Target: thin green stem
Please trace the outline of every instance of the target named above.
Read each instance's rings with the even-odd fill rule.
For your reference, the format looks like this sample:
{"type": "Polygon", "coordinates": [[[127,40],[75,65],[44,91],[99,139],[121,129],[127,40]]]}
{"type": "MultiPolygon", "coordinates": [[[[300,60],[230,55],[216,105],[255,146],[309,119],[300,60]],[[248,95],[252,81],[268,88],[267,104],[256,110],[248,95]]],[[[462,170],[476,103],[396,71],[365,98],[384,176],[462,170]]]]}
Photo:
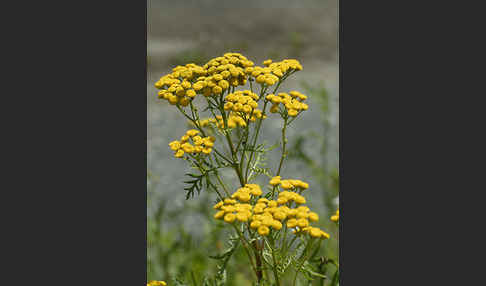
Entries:
{"type": "MultiPolygon", "coordinates": [[[[201,174],[205,174],[209,172],[211,170],[206,170],[199,161],[198,158],[197,158],[191,154],[188,155],[195,161],[193,161],[201,173],[201,174]]],[[[213,185],[209,180],[208,183],[213,189],[217,194],[222,201],[224,198],[219,192],[217,189],[217,187],[213,185]]],[[[214,170],[212,171],[216,172],[218,171],[214,170]]]]}
{"type": "Polygon", "coordinates": [[[249,244],[244,236],[235,224],[232,224],[232,225],[235,229],[242,243],[250,261],[250,263],[252,267],[257,278],[258,280],[258,272],[255,265],[254,264],[252,257],[249,251],[248,246],[249,244]]]}
{"type": "MultiPolygon", "coordinates": [[[[207,136],[203,129],[200,125],[197,120],[194,119],[187,115],[183,109],[178,105],[176,105],[177,107],[184,116],[190,120],[201,133],[204,137],[208,137],[207,136]]],[[[235,163],[233,162],[228,159],[215,148],[213,146],[213,149],[217,155],[218,155],[225,160],[231,164],[235,163]]]]}
{"type": "Polygon", "coordinates": [[[218,172],[215,172],[215,175],[218,181],[221,185],[223,188],[223,189],[228,197],[230,197],[231,196],[224,183],[220,177],[218,172]]]}
{"type": "Polygon", "coordinates": [[[299,273],[301,268],[307,259],[308,257],[307,253],[309,248],[312,248],[310,247],[313,243],[314,239],[311,238],[311,239],[308,243],[301,256],[301,259],[303,256],[303,258],[300,264],[296,269],[295,275],[293,280],[293,284],[291,285],[295,286],[296,285],[297,277],[299,273]]]}
{"type": "Polygon", "coordinates": [[[273,263],[272,267],[276,284],[276,286],[280,286],[279,275],[278,276],[277,263],[278,265],[275,255],[275,243],[273,237],[270,236],[271,246],[271,250],[273,263]]]}
{"type": "Polygon", "coordinates": [[[228,121],[225,110],[224,109],[224,102],[223,97],[224,93],[225,92],[221,93],[218,109],[220,112],[223,119],[224,127],[223,132],[227,140],[229,146],[233,161],[232,165],[239,179],[241,186],[245,185],[241,171],[238,166],[237,154],[235,152],[231,137],[229,132],[228,131],[228,121]]]}
{"type": "Polygon", "coordinates": [[[252,148],[249,159],[247,165],[245,173],[245,180],[249,179],[248,178],[248,175],[250,164],[253,158],[253,155],[255,151],[256,143],[259,133],[263,120],[264,115],[265,117],[266,107],[268,102],[269,101],[265,100],[261,118],[259,120],[254,138],[251,146],[252,148]]]}
{"type": "MultiPolygon", "coordinates": [[[[260,119],[257,125],[256,133],[255,134],[252,145],[252,152],[250,153],[250,157],[246,168],[245,175],[245,180],[249,179],[248,178],[248,175],[250,164],[253,158],[253,156],[255,152],[255,147],[258,137],[262,122],[266,112],[266,107],[268,103],[268,100],[264,99],[264,105],[261,118],[260,119]]],[[[284,74],[282,78],[279,81],[272,93],[274,94],[278,89],[285,79],[293,73],[294,72],[289,72],[291,73],[284,74]]],[[[260,95],[260,98],[264,96],[268,86],[264,89],[262,88],[260,95]]]]}
{"type": "Polygon", "coordinates": [[[284,159],[285,159],[287,155],[286,152],[286,143],[287,145],[286,133],[287,123],[288,117],[285,117],[284,120],[284,125],[282,131],[282,152],[280,161],[277,173],[276,172],[276,176],[279,176],[280,174],[284,159]]]}

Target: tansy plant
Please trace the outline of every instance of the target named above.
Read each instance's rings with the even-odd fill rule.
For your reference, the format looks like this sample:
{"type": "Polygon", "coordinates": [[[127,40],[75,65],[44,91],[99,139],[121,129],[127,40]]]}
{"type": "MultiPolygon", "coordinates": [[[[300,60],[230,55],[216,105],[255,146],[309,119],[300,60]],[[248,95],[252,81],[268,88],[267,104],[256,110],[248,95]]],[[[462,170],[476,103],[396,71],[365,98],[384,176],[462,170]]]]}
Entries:
{"type": "MultiPolygon", "coordinates": [[[[193,127],[179,138],[168,145],[174,152],[175,157],[185,160],[197,173],[186,174],[192,178],[186,182],[187,199],[204,189],[214,192],[216,197],[214,220],[219,220],[233,230],[234,236],[229,239],[230,248],[221,255],[212,257],[223,261],[213,284],[205,280],[204,285],[224,285],[225,267],[236,248],[241,244],[246,252],[257,285],[295,285],[300,273],[307,282],[320,277],[323,281],[326,277],[315,268],[311,262],[324,240],[329,239],[330,235],[312,224],[319,220],[319,215],[308,208],[303,192],[308,192],[309,184],[301,180],[281,177],[282,166],[288,153],[286,131],[292,122],[308,109],[305,95],[297,91],[279,92],[279,88],[286,79],[303,68],[297,60],[288,59],[278,62],[264,61],[262,66],[257,66],[250,60],[238,53],[227,53],[222,56],[212,59],[204,65],[189,64],[175,67],[170,74],[163,76],[154,85],[159,89],[158,98],[165,100],[179,110],[193,127]],[[263,122],[272,118],[282,121],[280,159],[274,171],[261,167],[262,155],[270,150],[258,141],[263,122]],[[239,187],[232,189],[223,180],[219,170],[226,168],[232,169],[239,187]],[[261,176],[267,176],[268,185],[263,187],[254,182],[261,176]],[[283,282],[285,273],[293,273],[283,282]],[[203,112],[210,115],[205,118],[201,117],[203,112]]],[[[333,222],[338,220],[333,215],[333,222]]]]}

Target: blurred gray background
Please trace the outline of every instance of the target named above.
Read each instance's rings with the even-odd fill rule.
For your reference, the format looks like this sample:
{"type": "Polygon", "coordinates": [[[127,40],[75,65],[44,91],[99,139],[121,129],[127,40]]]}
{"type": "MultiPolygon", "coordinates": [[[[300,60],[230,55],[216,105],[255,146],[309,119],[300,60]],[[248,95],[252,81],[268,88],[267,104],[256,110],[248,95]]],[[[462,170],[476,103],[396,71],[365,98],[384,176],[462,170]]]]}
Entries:
{"type": "MultiPolygon", "coordinates": [[[[187,129],[187,123],[177,109],[165,102],[159,102],[154,84],[161,76],[170,72],[173,67],[191,62],[204,63],[211,58],[219,56],[226,52],[240,52],[260,66],[263,60],[270,58],[277,61],[287,58],[294,58],[300,61],[304,69],[290,78],[281,86],[280,91],[298,90],[306,94],[302,87],[304,82],[313,87],[325,87],[330,99],[329,112],[325,115],[329,122],[329,126],[324,133],[322,122],[323,113],[317,102],[311,95],[308,100],[309,109],[292,124],[288,132],[289,145],[297,135],[312,137],[304,143],[307,153],[327,164],[337,168],[338,158],[338,0],[247,0],[243,1],[231,0],[172,0],[149,0],[147,14],[147,44],[148,54],[147,61],[148,147],[149,196],[148,216],[152,206],[166,201],[169,209],[177,210],[187,204],[183,188],[184,174],[189,169],[185,161],[174,158],[167,144],[171,141],[180,137],[187,129]],[[323,135],[329,144],[326,154],[322,154],[320,147],[323,135]]],[[[283,178],[296,178],[310,182],[310,188],[305,192],[313,199],[308,205],[317,209],[322,209],[322,192],[312,191],[316,184],[308,169],[300,161],[287,161],[282,173],[283,178]],[[314,207],[312,201],[316,202],[314,207]]],[[[280,138],[281,121],[274,117],[264,122],[261,143],[265,140],[271,145],[275,144],[280,138]]],[[[205,225],[203,218],[194,215],[183,221],[186,228],[196,236],[205,225]]],[[[278,147],[269,156],[268,165],[275,169],[280,151],[278,147]]],[[[231,171],[222,175],[230,181],[233,175],[231,171]]],[[[209,200],[215,200],[214,194],[210,194],[209,200]]]]}

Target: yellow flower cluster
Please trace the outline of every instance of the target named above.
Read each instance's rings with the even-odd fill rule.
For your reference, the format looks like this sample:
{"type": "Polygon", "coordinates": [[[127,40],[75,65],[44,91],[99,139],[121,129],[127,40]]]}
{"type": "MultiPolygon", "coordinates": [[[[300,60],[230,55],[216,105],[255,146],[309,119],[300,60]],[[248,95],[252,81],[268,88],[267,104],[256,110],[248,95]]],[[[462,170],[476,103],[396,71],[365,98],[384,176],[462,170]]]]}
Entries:
{"type": "MultiPolygon", "coordinates": [[[[230,88],[230,86],[236,87],[245,84],[249,78],[253,78],[258,83],[269,86],[277,83],[290,72],[302,70],[302,65],[296,59],[288,59],[278,62],[267,60],[262,63],[266,67],[254,66],[254,63],[239,53],[227,53],[220,57],[213,58],[203,66],[199,66],[193,63],[175,67],[170,74],[164,75],[155,83],[155,87],[159,89],[158,97],[167,100],[171,105],[188,106],[198,93],[207,97],[221,94],[230,88]]],[[[257,109],[259,96],[253,92],[247,91],[237,91],[227,96],[224,108],[241,114],[252,114],[251,119],[253,121],[261,117],[261,111],[257,109]]],[[[284,104],[289,116],[297,116],[300,111],[307,110],[308,106],[302,102],[307,96],[293,90],[289,95],[285,93],[280,93],[276,96],[272,94],[267,96],[267,100],[271,100],[273,104],[271,112],[278,112],[280,103],[284,104]]]]}
{"type": "Polygon", "coordinates": [[[147,284],[147,286],[165,286],[168,284],[164,281],[159,281],[151,280],[153,281],[149,281],[147,284]]]}
{"type": "Polygon", "coordinates": [[[280,230],[282,227],[282,221],[286,219],[288,211],[289,210],[287,206],[283,206],[279,207],[277,202],[273,200],[269,200],[265,198],[260,198],[255,205],[253,211],[253,215],[251,219],[250,227],[257,230],[260,235],[265,236],[269,234],[270,228],[276,230],[280,230]]]}
{"type": "Polygon", "coordinates": [[[176,140],[169,143],[170,148],[175,152],[174,157],[181,158],[186,153],[197,153],[210,154],[214,145],[215,138],[210,136],[206,137],[202,137],[198,135],[200,131],[193,129],[188,130],[184,136],[182,136],[180,140],[176,140]],[[191,139],[194,145],[189,142],[191,139]]]}
{"type": "Polygon", "coordinates": [[[203,93],[206,97],[212,94],[220,94],[222,91],[227,89],[230,85],[235,87],[239,85],[245,85],[247,80],[244,72],[244,68],[251,67],[255,64],[239,53],[227,53],[222,56],[210,60],[210,61],[202,67],[207,70],[208,77],[198,79],[197,87],[203,89],[204,87],[203,93]]]}
{"type": "MultiPolygon", "coordinates": [[[[228,124],[228,128],[243,127],[247,126],[247,121],[241,116],[231,111],[227,119],[228,124]]],[[[219,128],[224,128],[224,121],[222,115],[217,115],[216,118],[212,118],[202,119],[198,121],[199,126],[203,127],[207,127],[212,123],[216,125],[219,128]]],[[[254,109],[252,115],[251,113],[250,121],[253,122],[257,119],[262,117],[262,111],[258,109],[254,109]]],[[[267,115],[263,115],[263,119],[265,119],[267,115]]],[[[190,124],[194,125],[191,121],[190,124]]]]}
{"type": "Polygon", "coordinates": [[[244,114],[248,114],[252,113],[252,111],[258,107],[258,103],[256,101],[260,98],[257,94],[252,92],[249,90],[245,90],[243,91],[236,91],[233,93],[229,93],[225,98],[226,104],[225,102],[224,109],[225,111],[231,110],[234,112],[239,112],[244,114]]]}
{"type": "Polygon", "coordinates": [[[160,98],[166,99],[170,104],[175,105],[187,106],[194,97],[198,94],[202,94],[206,96],[216,95],[220,94],[231,86],[245,85],[247,80],[247,76],[244,71],[244,68],[251,67],[255,64],[239,53],[226,53],[223,57],[219,57],[212,59],[202,67],[192,63],[182,66],[178,66],[173,69],[171,73],[162,77],[155,83],[155,87],[159,89],[158,96],[160,98]]]}
{"type": "Polygon", "coordinates": [[[207,74],[207,71],[203,68],[192,63],[185,66],[178,66],[173,69],[173,72],[160,78],[155,84],[155,88],[161,89],[158,93],[158,97],[165,99],[172,105],[180,104],[182,106],[187,106],[196,95],[196,91],[191,82],[196,78],[207,74]]]}
{"type": "Polygon", "coordinates": [[[246,203],[250,201],[252,196],[260,196],[262,192],[259,186],[255,184],[246,184],[245,187],[238,189],[232,196],[232,198],[227,198],[223,201],[221,201],[214,206],[214,209],[219,210],[214,216],[215,219],[224,219],[225,222],[230,223],[234,222],[235,219],[242,222],[246,222],[252,215],[252,206],[253,205],[246,203]],[[243,203],[238,203],[237,200],[238,200],[243,203]]]}
{"type": "Polygon", "coordinates": [[[339,222],[339,208],[336,212],[336,214],[332,216],[331,217],[330,219],[332,220],[330,221],[339,222]]]}
{"type": "Polygon", "coordinates": [[[259,196],[262,195],[262,191],[259,185],[255,184],[246,184],[244,188],[239,188],[237,191],[233,193],[231,197],[239,200],[243,202],[247,202],[251,199],[251,195],[255,196],[259,196]]]}
{"type": "Polygon", "coordinates": [[[304,111],[308,109],[308,105],[302,102],[308,97],[297,91],[290,91],[289,94],[285,93],[278,93],[277,95],[271,94],[267,95],[266,99],[272,102],[272,107],[270,108],[270,112],[275,113],[279,112],[279,107],[281,103],[287,111],[289,116],[295,117],[300,113],[298,112],[304,111]]]}
{"type": "MultiPolygon", "coordinates": [[[[300,205],[306,203],[305,197],[293,191],[284,191],[280,192],[277,200],[270,200],[266,198],[261,198],[257,200],[253,207],[251,203],[252,197],[261,196],[262,194],[261,188],[256,184],[246,184],[244,188],[239,188],[231,197],[217,203],[213,208],[219,210],[214,216],[215,219],[222,219],[228,223],[232,223],[236,220],[240,222],[250,222],[250,227],[257,230],[258,234],[265,236],[269,234],[271,228],[275,230],[280,230],[285,220],[288,228],[295,228],[293,233],[308,233],[310,236],[318,238],[329,238],[328,234],[316,227],[310,226],[310,222],[317,222],[319,218],[318,214],[310,211],[308,207],[300,205]],[[292,208],[294,201],[296,208],[292,208]]],[[[306,183],[299,180],[283,180],[286,181],[291,181],[300,187],[303,183],[306,188],[306,183]]]]}
{"type": "MultiPolygon", "coordinates": [[[[288,209],[287,214],[287,228],[294,228],[294,233],[307,233],[311,236],[317,238],[329,238],[329,234],[326,233],[317,227],[310,226],[310,222],[317,222],[319,218],[318,214],[310,211],[310,209],[306,206],[301,205],[295,208],[288,209]]],[[[299,204],[305,203],[305,198],[297,193],[289,191],[285,191],[280,193],[276,203],[281,204],[285,204],[292,205],[292,201],[299,204]]]]}
{"type": "Polygon", "coordinates": [[[299,189],[303,190],[308,188],[309,187],[308,183],[295,179],[287,179],[283,180],[282,181],[281,176],[275,176],[270,180],[269,184],[273,186],[275,186],[279,185],[284,189],[299,189]]]}
{"type": "Polygon", "coordinates": [[[275,71],[277,76],[282,76],[280,75],[279,75],[277,70],[279,70],[283,73],[287,72],[289,70],[295,70],[299,71],[303,69],[303,68],[299,61],[294,59],[286,59],[280,62],[275,62],[275,63],[270,59],[268,59],[263,62],[263,66],[264,65],[272,70],[272,72],[275,71]]]}
{"type": "Polygon", "coordinates": [[[320,238],[329,238],[328,234],[316,227],[310,226],[310,222],[317,222],[319,218],[318,214],[310,211],[309,207],[300,205],[306,202],[304,197],[294,192],[289,191],[285,191],[280,193],[277,201],[264,198],[259,199],[253,210],[250,227],[256,229],[260,235],[267,235],[270,227],[276,230],[280,230],[282,227],[282,222],[287,219],[286,224],[288,228],[295,228],[294,233],[307,233],[313,237],[320,238]],[[292,209],[292,202],[295,202],[298,207],[292,209]]]}
{"type": "Polygon", "coordinates": [[[272,63],[272,60],[267,60],[262,63],[266,66],[264,67],[260,67],[258,66],[245,68],[245,73],[250,76],[254,77],[257,83],[270,86],[276,84],[283,76],[286,72],[296,70],[302,70],[302,66],[297,60],[291,59],[287,59],[279,62],[272,63]]]}
{"type": "MultiPolygon", "coordinates": [[[[217,114],[216,118],[211,118],[199,120],[198,123],[201,127],[205,127],[210,125],[211,123],[215,124],[218,128],[224,128],[224,121],[222,116],[217,114]]],[[[232,128],[239,127],[237,126],[243,127],[247,125],[246,122],[241,116],[230,113],[230,114],[227,119],[228,124],[228,128],[232,128]]]]}

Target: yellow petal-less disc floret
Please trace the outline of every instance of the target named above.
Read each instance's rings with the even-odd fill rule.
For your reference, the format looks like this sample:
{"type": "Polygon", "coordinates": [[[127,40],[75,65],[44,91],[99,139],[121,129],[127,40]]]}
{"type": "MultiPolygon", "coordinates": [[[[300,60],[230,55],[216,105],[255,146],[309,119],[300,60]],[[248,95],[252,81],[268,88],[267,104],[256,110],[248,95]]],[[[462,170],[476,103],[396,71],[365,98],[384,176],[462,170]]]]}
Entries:
{"type": "Polygon", "coordinates": [[[310,212],[308,216],[308,219],[312,222],[316,222],[320,219],[319,218],[318,214],[314,212],[310,212]]]}
{"type": "Polygon", "coordinates": [[[315,238],[321,237],[322,233],[321,233],[320,229],[316,228],[311,228],[309,232],[309,234],[313,237],[317,237],[315,238]]]}
{"type": "Polygon", "coordinates": [[[213,206],[214,209],[219,210],[223,205],[224,203],[225,202],[221,201],[219,202],[213,206]]]}
{"type": "Polygon", "coordinates": [[[226,211],[222,210],[218,212],[214,215],[215,220],[216,219],[220,219],[223,218],[224,214],[225,216],[225,212],[226,211]]]}
{"type": "Polygon", "coordinates": [[[248,221],[249,217],[249,215],[247,213],[243,212],[238,212],[236,215],[236,219],[241,222],[244,222],[248,221]]]}
{"type": "Polygon", "coordinates": [[[262,224],[259,228],[258,226],[258,233],[263,236],[264,236],[268,235],[270,230],[269,229],[267,226],[263,225],[262,224]]]}
{"type": "Polygon", "coordinates": [[[256,229],[260,227],[261,225],[261,221],[257,220],[255,220],[251,222],[250,226],[252,229],[256,229]]]}
{"type": "Polygon", "coordinates": [[[339,209],[337,210],[335,215],[331,216],[331,221],[338,222],[339,220],[339,209]]]}
{"type": "Polygon", "coordinates": [[[293,218],[291,220],[290,218],[287,222],[287,226],[288,228],[292,228],[297,226],[297,220],[293,218]]]}
{"type": "Polygon", "coordinates": [[[309,226],[309,223],[307,219],[303,218],[299,219],[297,221],[297,226],[301,227],[301,228],[309,226]]]}
{"type": "Polygon", "coordinates": [[[183,157],[184,153],[185,152],[181,149],[179,149],[175,154],[174,156],[177,158],[179,158],[183,157]]]}
{"type": "Polygon", "coordinates": [[[270,180],[269,184],[274,186],[280,184],[280,180],[281,178],[280,176],[276,176],[274,177],[270,180]]]}
{"type": "Polygon", "coordinates": [[[235,214],[231,213],[227,213],[226,215],[225,213],[224,220],[224,221],[228,223],[233,223],[231,222],[235,221],[236,217],[235,214]]]}

